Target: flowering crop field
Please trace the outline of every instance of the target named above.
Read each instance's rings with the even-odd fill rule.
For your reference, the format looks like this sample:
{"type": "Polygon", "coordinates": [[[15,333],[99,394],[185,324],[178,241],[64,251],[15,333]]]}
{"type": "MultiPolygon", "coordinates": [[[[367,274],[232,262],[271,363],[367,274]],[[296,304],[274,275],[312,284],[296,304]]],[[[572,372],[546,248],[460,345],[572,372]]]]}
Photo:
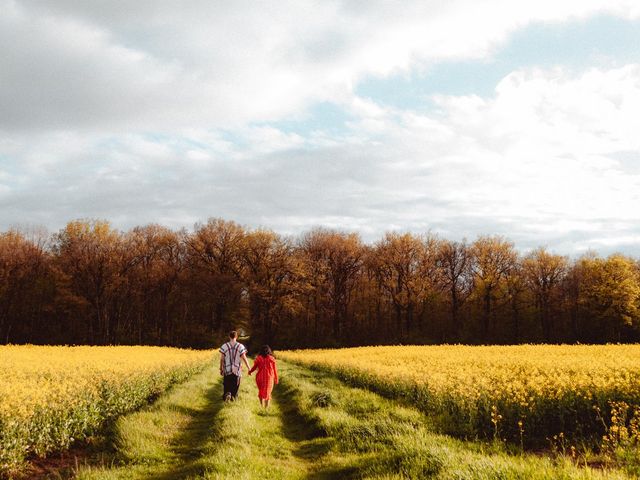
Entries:
{"type": "Polygon", "coordinates": [[[26,458],[32,455],[42,456],[49,452],[68,448],[73,441],[82,439],[94,433],[108,421],[123,413],[141,406],[173,384],[184,380],[203,368],[212,357],[212,352],[160,347],[132,347],[0,346],[0,468],[0,475],[20,468],[26,458]]]}
{"type": "Polygon", "coordinates": [[[550,441],[565,442],[584,441],[599,442],[608,429],[613,409],[619,416],[621,405],[630,417],[640,403],[640,345],[569,346],[530,345],[514,346],[453,346],[402,346],[364,347],[333,350],[306,350],[279,352],[279,358],[330,372],[351,383],[369,388],[394,398],[404,398],[431,415],[437,428],[444,432],[468,438],[476,437],[501,439],[527,446],[549,445],[550,441]]]}

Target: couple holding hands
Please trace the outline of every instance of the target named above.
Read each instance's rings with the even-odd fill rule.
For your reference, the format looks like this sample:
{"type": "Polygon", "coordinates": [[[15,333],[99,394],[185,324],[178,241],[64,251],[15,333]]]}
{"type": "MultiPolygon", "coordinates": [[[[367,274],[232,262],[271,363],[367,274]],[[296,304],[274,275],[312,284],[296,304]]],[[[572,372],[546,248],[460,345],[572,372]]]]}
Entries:
{"type": "Polygon", "coordinates": [[[220,374],[224,377],[223,382],[224,391],[223,396],[224,402],[232,401],[237,398],[242,372],[241,361],[247,366],[249,376],[256,370],[256,381],[259,391],[258,396],[262,407],[267,408],[270,402],[273,385],[278,383],[278,374],[275,359],[269,346],[265,344],[254,361],[253,367],[250,367],[246,356],[247,352],[246,347],[237,341],[238,331],[230,331],[229,336],[229,341],[222,345],[220,349],[220,374]]]}

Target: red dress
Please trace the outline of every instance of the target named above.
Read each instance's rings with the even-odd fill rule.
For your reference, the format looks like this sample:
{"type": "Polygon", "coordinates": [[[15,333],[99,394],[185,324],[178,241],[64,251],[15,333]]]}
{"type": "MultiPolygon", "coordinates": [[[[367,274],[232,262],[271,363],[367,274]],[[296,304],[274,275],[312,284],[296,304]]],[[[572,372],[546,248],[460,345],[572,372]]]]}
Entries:
{"type": "Polygon", "coordinates": [[[259,391],[259,398],[261,399],[270,400],[273,387],[273,385],[278,383],[278,375],[275,360],[273,356],[269,355],[265,357],[261,355],[258,355],[255,360],[253,365],[249,372],[250,374],[257,369],[256,381],[259,391]]]}

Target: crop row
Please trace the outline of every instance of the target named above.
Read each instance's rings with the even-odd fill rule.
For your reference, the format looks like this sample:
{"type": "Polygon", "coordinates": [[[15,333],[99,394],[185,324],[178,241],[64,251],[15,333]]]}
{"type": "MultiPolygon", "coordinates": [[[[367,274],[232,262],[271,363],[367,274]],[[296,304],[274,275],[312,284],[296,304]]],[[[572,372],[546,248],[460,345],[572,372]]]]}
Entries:
{"type": "Polygon", "coordinates": [[[280,358],[310,367],[327,371],[355,385],[367,387],[387,396],[411,402],[430,414],[437,428],[442,432],[466,438],[481,438],[506,440],[529,448],[547,445],[554,440],[572,442],[598,442],[606,432],[613,405],[623,402],[631,409],[640,404],[640,345],[571,346],[564,345],[482,346],[452,346],[418,346],[364,347],[334,350],[307,350],[280,352],[280,358]]]}
{"type": "Polygon", "coordinates": [[[182,381],[201,369],[211,357],[211,353],[160,347],[69,347],[3,346],[0,350],[2,369],[0,373],[0,476],[20,469],[30,456],[44,456],[49,452],[67,449],[73,442],[84,439],[100,430],[107,422],[123,413],[140,407],[175,383],[182,381]]]}

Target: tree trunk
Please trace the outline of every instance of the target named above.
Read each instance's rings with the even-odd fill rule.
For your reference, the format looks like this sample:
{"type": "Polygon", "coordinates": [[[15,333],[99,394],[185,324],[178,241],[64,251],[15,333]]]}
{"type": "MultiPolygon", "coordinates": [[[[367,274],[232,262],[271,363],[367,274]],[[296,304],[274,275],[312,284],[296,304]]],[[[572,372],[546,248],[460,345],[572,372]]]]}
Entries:
{"type": "Polygon", "coordinates": [[[451,290],[451,324],[444,330],[448,332],[448,341],[456,337],[460,339],[462,335],[463,326],[460,320],[459,315],[459,308],[460,310],[459,302],[456,285],[452,283],[451,290]]]}
{"type": "Polygon", "coordinates": [[[396,302],[394,303],[396,322],[396,327],[397,329],[396,336],[399,340],[403,338],[403,333],[402,310],[401,306],[396,302]]]}
{"type": "Polygon", "coordinates": [[[486,289],[483,299],[483,319],[482,330],[483,340],[486,344],[489,340],[490,328],[491,302],[491,289],[486,289]]]}

